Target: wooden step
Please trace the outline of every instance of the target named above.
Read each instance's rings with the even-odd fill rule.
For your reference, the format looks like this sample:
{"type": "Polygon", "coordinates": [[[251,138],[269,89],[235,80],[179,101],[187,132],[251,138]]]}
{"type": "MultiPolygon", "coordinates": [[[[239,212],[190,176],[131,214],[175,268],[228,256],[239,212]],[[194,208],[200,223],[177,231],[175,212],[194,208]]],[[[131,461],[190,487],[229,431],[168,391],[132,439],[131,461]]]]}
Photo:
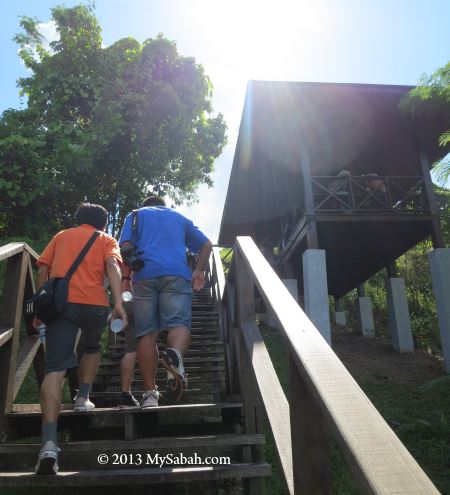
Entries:
{"type": "MultiPolygon", "coordinates": [[[[210,388],[215,387],[219,387],[223,386],[223,379],[220,379],[220,377],[211,377],[212,379],[206,381],[204,376],[194,375],[188,375],[188,381],[189,387],[196,388],[202,388],[206,386],[210,388]]],[[[108,380],[99,380],[94,382],[93,386],[103,387],[120,387],[121,383],[120,379],[117,375],[113,378],[108,380]]],[[[140,378],[135,378],[132,382],[133,390],[137,389],[141,389],[143,385],[143,380],[140,378]]],[[[156,382],[161,388],[162,385],[165,386],[167,379],[166,375],[157,377],[156,382]]]]}
{"type": "MultiPolygon", "coordinates": [[[[224,371],[226,367],[222,364],[212,366],[199,366],[193,365],[189,366],[185,366],[185,370],[188,375],[191,375],[195,373],[207,374],[210,373],[224,371]]],[[[112,376],[120,374],[120,370],[118,365],[112,368],[98,369],[96,376],[99,377],[105,377],[112,376]]],[[[157,370],[157,376],[166,376],[167,372],[166,368],[159,366],[157,370]]],[[[140,376],[140,371],[138,366],[136,364],[135,369],[135,377],[140,376]]]]}
{"type": "MultiPolygon", "coordinates": [[[[202,340],[197,342],[193,341],[190,346],[189,350],[197,349],[210,348],[208,347],[215,348],[223,348],[224,343],[220,340],[216,340],[206,341],[202,340]]],[[[108,347],[109,351],[119,350],[118,351],[123,350],[123,345],[117,344],[113,344],[108,347]]],[[[161,350],[165,348],[166,346],[165,342],[161,343],[158,343],[158,348],[161,350]]]]}
{"type": "Polygon", "coordinates": [[[246,478],[266,476],[271,476],[271,466],[266,463],[239,463],[229,465],[185,467],[171,467],[132,469],[100,470],[73,472],[61,472],[56,476],[38,476],[28,472],[5,472],[0,474],[0,485],[4,487],[27,487],[90,486],[135,485],[143,485],[165,483],[173,483],[212,480],[220,480],[232,478],[246,478]]]}
{"type": "MultiPolygon", "coordinates": [[[[211,357],[225,354],[224,353],[223,345],[219,348],[211,349],[189,349],[183,358],[183,363],[186,358],[203,357],[211,357]]],[[[123,352],[112,351],[104,352],[102,357],[105,359],[122,359],[123,355],[123,352]]],[[[164,350],[164,348],[159,348],[160,350],[164,350]]]]}
{"type": "MultiPolygon", "coordinates": [[[[185,368],[187,368],[186,364],[189,365],[194,365],[202,363],[206,368],[206,365],[220,363],[224,362],[224,356],[222,353],[221,355],[205,357],[187,357],[183,359],[183,363],[185,364],[185,368]]],[[[106,359],[101,361],[99,368],[111,367],[112,366],[117,366],[121,359],[106,359]]],[[[159,359],[158,365],[163,367],[159,359]]]]}
{"type": "MultiPolygon", "coordinates": [[[[182,453],[186,456],[196,454],[201,457],[212,456],[228,456],[232,462],[244,462],[252,459],[243,459],[242,447],[264,446],[264,435],[259,434],[253,435],[224,434],[220,435],[182,436],[144,438],[133,440],[105,440],[59,443],[61,451],[59,462],[61,471],[74,471],[98,469],[105,468],[97,462],[98,455],[105,454],[111,456],[115,454],[140,455],[144,460],[148,455],[153,456],[157,453],[161,456],[182,453]]],[[[9,444],[0,444],[0,471],[30,471],[34,468],[41,444],[35,443],[11,443],[9,444]]],[[[123,464],[118,463],[108,465],[109,469],[124,468],[123,464]]]]}
{"type": "MultiPolygon", "coordinates": [[[[243,405],[239,402],[228,402],[224,403],[213,403],[185,404],[161,406],[149,409],[141,409],[97,408],[86,412],[73,411],[73,404],[64,404],[60,412],[60,416],[90,416],[109,415],[144,414],[149,414],[162,413],[174,411],[189,411],[194,410],[199,411],[231,409],[240,409],[243,405]]],[[[41,413],[40,404],[13,404],[11,413],[4,415],[9,418],[22,418],[40,417],[41,413]]]]}

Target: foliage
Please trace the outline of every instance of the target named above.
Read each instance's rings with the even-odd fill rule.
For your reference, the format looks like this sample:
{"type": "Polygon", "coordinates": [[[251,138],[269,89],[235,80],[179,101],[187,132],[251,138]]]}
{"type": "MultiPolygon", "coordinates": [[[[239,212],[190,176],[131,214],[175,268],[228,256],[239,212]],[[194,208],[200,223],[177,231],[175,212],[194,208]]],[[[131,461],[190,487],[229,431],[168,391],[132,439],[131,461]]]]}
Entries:
{"type": "MultiPolygon", "coordinates": [[[[432,114],[445,108],[450,109],[450,60],[445,66],[435,71],[431,76],[425,75],[422,78],[419,85],[411,91],[409,97],[401,102],[401,107],[415,114],[432,114]]],[[[437,173],[439,183],[445,184],[450,176],[450,161],[444,160],[436,165],[435,170],[437,173]]],[[[448,122],[449,127],[438,139],[439,145],[443,147],[450,145],[450,122],[448,122]]]]}
{"type": "Polygon", "coordinates": [[[51,14],[60,38],[48,44],[39,32],[37,19],[21,17],[22,31],[15,39],[20,47],[19,54],[31,75],[18,81],[22,94],[29,98],[26,110],[7,110],[0,120],[0,219],[0,233],[15,235],[26,232],[34,236],[41,228],[51,231],[71,224],[71,216],[79,202],[86,200],[102,204],[109,210],[112,232],[116,233],[126,213],[139,204],[149,191],[169,196],[177,203],[194,200],[197,186],[201,183],[211,184],[214,161],[220,154],[226,141],[224,117],[212,113],[212,83],[194,58],[180,56],[175,43],[160,34],[154,39],[147,39],[142,44],[132,38],[124,38],[107,47],[102,46],[101,29],[91,7],[80,5],[72,8],[54,7],[51,14]]]}

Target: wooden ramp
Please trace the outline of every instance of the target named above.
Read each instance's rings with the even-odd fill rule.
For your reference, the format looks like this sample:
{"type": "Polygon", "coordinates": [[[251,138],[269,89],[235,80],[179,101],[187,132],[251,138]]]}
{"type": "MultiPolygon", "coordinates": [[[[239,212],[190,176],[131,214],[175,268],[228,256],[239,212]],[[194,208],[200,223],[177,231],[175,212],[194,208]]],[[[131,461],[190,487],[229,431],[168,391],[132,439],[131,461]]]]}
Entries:
{"type": "MultiPolygon", "coordinates": [[[[193,297],[192,345],[184,360],[189,380],[189,387],[179,404],[165,403],[164,392],[167,372],[162,366],[158,366],[157,383],[164,396],[158,408],[144,410],[137,408],[120,410],[117,406],[120,395],[120,373],[119,366],[123,351],[123,342],[121,338],[112,341],[103,357],[91,394],[96,409],[85,413],[74,412],[69,405],[63,405],[59,421],[60,471],[58,476],[35,476],[33,472],[40,446],[38,442],[41,422],[40,407],[36,404],[13,404],[11,413],[6,414],[3,432],[8,441],[0,444],[0,486],[9,487],[109,486],[114,485],[161,485],[159,489],[164,493],[163,485],[170,483],[171,493],[178,494],[177,487],[183,488],[182,493],[246,493],[248,483],[271,474],[271,468],[263,459],[264,438],[262,434],[243,434],[242,406],[239,396],[228,397],[226,389],[224,347],[219,329],[218,315],[213,306],[209,288],[205,288],[193,297]],[[186,492],[186,483],[192,484],[192,489],[186,492]]],[[[140,399],[144,386],[137,365],[132,393],[140,399]]],[[[153,486],[152,493],[158,493],[158,487],[153,486]]]]}

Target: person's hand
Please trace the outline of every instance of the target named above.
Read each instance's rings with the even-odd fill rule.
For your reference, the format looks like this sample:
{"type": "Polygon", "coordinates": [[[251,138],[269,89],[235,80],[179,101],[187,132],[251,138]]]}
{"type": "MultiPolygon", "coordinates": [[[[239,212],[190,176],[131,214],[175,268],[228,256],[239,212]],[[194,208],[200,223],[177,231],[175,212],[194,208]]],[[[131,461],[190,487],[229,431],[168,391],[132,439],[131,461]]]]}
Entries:
{"type": "Polygon", "coordinates": [[[123,292],[127,291],[131,292],[131,283],[129,278],[125,278],[127,279],[122,279],[121,286],[121,291],[123,292]]]}
{"type": "Polygon", "coordinates": [[[196,270],[192,273],[192,285],[194,289],[194,290],[199,291],[204,287],[205,283],[205,276],[204,271],[196,270]]]}
{"type": "Polygon", "coordinates": [[[121,318],[123,322],[122,329],[123,331],[127,326],[128,322],[127,319],[127,315],[122,303],[115,305],[113,310],[112,317],[113,319],[117,318],[121,318]]]}
{"type": "Polygon", "coordinates": [[[34,316],[33,320],[32,325],[37,332],[37,329],[43,322],[35,316],[34,316]]]}

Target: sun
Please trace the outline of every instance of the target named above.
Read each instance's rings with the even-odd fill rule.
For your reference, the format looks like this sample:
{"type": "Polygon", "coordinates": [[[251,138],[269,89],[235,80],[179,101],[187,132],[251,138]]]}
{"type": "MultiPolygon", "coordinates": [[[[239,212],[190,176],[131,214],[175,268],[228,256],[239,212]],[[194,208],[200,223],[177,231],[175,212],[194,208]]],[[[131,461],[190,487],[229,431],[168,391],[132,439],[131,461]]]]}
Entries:
{"type": "Polygon", "coordinates": [[[233,77],[241,77],[247,79],[279,79],[284,77],[290,63],[294,63],[307,48],[311,37],[325,36],[329,25],[329,16],[321,1],[283,0],[246,0],[208,1],[199,0],[188,3],[190,11],[190,17],[194,19],[194,36],[201,35],[210,50],[214,52],[217,60],[226,61],[229,70],[233,72],[233,77]]]}

